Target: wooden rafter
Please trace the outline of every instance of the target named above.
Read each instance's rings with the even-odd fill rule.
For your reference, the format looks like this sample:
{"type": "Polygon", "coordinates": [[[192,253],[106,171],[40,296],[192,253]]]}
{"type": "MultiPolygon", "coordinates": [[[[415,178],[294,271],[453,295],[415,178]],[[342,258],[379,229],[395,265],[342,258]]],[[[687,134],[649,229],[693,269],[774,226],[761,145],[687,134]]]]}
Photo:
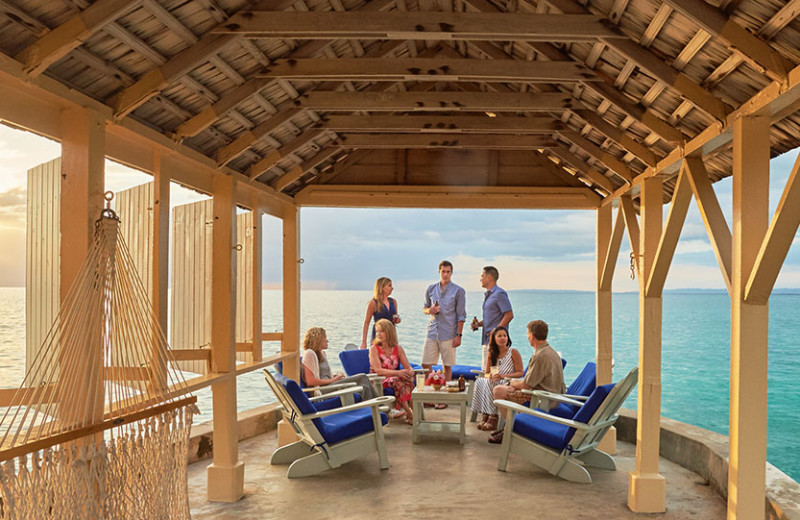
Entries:
{"type": "Polygon", "coordinates": [[[635,265],[638,272],[640,268],[640,255],[639,251],[640,243],[640,229],[636,211],[629,193],[620,197],[620,210],[622,211],[630,245],[636,260],[635,265]]]}
{"type": "Polygon", "coordinates": [[[308,172],[316,168],[321,164],[341,151],[341,149],[334,143],[309,159],[300,164],[295,166],[276,180],[273,186],[277,192],[281,192],[308,172]]]}
{"type": "Polygon", "coordinates": [[[313,91],[298,97],[297,104],[302,107],[325,110],[354,112],[359,111],[436,111],[443,112],[462,111],[527,112],[562,110],[572,106],[571,96],[564,94],[451,92],[386,92],[382,93],[362,92],[333,92],[313,91]]]}
{"type": "Polygon", "coordinates": [[[517,40],[540,41],[593,41],[600,36],[611,40],[625,37],[608,28],[592,15],[566,15],[509,13],[485,14],[481,13],[423,12],[356,13],[352,12],[279,12],[250,10],[239,13],[210,32],[217,34],[234,34],[252,38],[418,40],[480,40],[500,41],[517,40]]]}
{"type": "Polygon", "coordinates": [[[556,146],[547,150],[552,154],[557,157],[583,175],[583,176],[609,193],[614,193],[616,186],[604,175],[595,169],[570,151],[566,147],[560,146],[556,146]]]}
{"type": "Polygon", "coordinates": [[[323,137],[325,133],[323,130],[311,130],[313,131],[303,133],[290,142],[271,152],[263,159],[255,163],[248,168],[247,174],[251,179],[255,179],[277,164],[288,155],[296,152],[305,147],[312,145],[314,140],[323,137]]]}
{"type": "Polygon", "coordinates": [[[378,149],[396,149],[400,148],[415,149],[443,148],[462,149],[522,150],[547,148],[555,145],[552,140],[544,136],[512,136],[492,134],[461,134],[457,135],[428,133],[424,134],[390,133],[372,134],[353,133],[340,135],[341,146],[347,148],[378,149]]]}
{"type": "Polygon", "coordinates": [[[631,183],[635,174],[630,167],[577,132],[572,130],[561,130],[558,133],[571,142],[599,161],[622,178],[626,182],[631,183]]]}
{"type": "Polygon", "coordinates": [[[587,109],[573,109],[572,111],[582,119],[601,133],[613,140],[633,154],[646,165],[652,167],[656,166],[658,158],[649,148],[630,137],[626,132],[606,121],[603,117],[593,110],[587,109]]]}
{"type": "Polygon", "coordinates": [[[602,273],[599,285],[599,290],[611,290],[614,272],[619,254],[623,235],[625,228],[625,222],[622,209],[618,209],[617,215],[605,255],[603,261],[602,273]]]}
{"type": "Polygon", "coordinates": [[[17,54],[15,58],[24,64],[27,73],[31,76],[36,76],[42,73],[52,64],[65,56],[71,51],[79,46],[89,37],[116,19],[141,6],[141,1],[119,0],[98,0],[63,24],[48,32],[17,54]]]}
{"type": "Polygon", "coordinates": [[[751,64],[758,70],[764,70],[772,79],[782,81],[793,67],[791,63],[765,42],[747,31],[723,12],[702,1],[688,0],[665,0],[669,5],[701,27],[705,31],[725,42],[739,52],[744,60],[751,64]]]}
{"type": "Polygon", "coordinates": [[[345,58],[329,60],[309,59],[279,59],[259,73],[258,77],[318,81],[346,80],[361,81],[470,81],[493,82],[569,82],[599,80],[591,70],[575,62],[520,61],[511,67],[504,63],[492,60],[433,58],[345,58]]]}
{"type": "MultiPolygon", "coordinates": [[[[600,41],[646,71],[656,79],[674,89],[689,100],[699,108],[720,121],[724,121],[727,115],[733,110],[723,102],[683,73],[677,71],[654,53],[627,37],[620,38],[621,33],[615,38],[599,37],[600,41]]],[[[582,14],[589,13],[588,9],[573,0],[544,0],[551,6],[561,12],[571,14],[581,13],[582,14]]]]}
{"type": "Polygon", "coordinates": [[[372,115],[364,116],[342,115],[324,116],[318,126],[334,131],[357,132],[386,132],[455,133],[499,133],[530,134],[551,133],[563,128],[562,124],[550,118],[540,117],[490,117],[486,115],[454,115],[450,116],[426,115],[372,115]]]}

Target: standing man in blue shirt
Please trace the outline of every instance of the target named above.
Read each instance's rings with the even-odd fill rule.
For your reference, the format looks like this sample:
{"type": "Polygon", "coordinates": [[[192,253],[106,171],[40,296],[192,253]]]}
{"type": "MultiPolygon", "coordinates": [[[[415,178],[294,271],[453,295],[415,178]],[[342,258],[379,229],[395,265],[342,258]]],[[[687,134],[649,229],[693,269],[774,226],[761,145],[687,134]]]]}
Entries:
{"type": "Polygon", "coordinates": [[[452,367],[455,363],[455,349],[461,345],[463,325],[466,318],[466,299],[465,290],[451,281],[453,267],[451,262],[444,260],[439,265],[440,281],[429,286],[425,293],[423,312],[430,316],[425,343],[423,347],[422,364],[424,368],[431,369],[441,355],[446,380],[450,380],[452,376],[452,367]]]}
{"type": "Polygon", "coordinates": [[[511,304],[506,291],[496,284],[500,274],[495,266],[485,266],[481,274],[480,279],[481,286],[486,290],[482,310],[482,318],[481,322],[473,321],[471,330],[475,331],[479,328],[483,327],[482,338],[482,348],[481,367],[485,370],[490,334],[495,327],[502,326],[507,328],[514,316],[511,304]]]}

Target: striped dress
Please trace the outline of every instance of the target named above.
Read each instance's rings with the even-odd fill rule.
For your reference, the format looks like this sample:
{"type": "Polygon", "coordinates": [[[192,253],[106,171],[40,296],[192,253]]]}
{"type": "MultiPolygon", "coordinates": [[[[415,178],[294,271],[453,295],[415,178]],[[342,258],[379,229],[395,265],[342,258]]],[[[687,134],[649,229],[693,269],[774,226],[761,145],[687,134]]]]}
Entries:
{"type": "MultiPolygon", "coordinates": [[[[494,387],[503,383],[491,383],[488,377],[480,377],[475,380],[475,386],[473,396],[472,411],[492,415],[497,415],[497,408],[492,404],[494,399],[492,391],[494,387]]],[[[512,352],[515,349],[509,348],[505,356],[498,360],[499,374],[509,374],[514,372],[514,368],[512,352]]]]}

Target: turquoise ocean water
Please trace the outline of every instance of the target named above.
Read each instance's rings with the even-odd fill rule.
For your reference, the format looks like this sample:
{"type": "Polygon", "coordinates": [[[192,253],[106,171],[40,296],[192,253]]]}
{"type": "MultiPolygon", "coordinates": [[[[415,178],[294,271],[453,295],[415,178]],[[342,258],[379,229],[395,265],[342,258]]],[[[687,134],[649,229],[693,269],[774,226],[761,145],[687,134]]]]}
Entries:
{"type": "MultiPolygon", "coordinates": [[[[728,423],[730,340],[730,302],[726,294],[692,293],[668,293],[663,296],[662,415],[727,435],[728,423]]],[[[800,294],[776,294],[770,299],[768,439],[768,460],[795,479],[800,481],[800,442],[795,431],[800,421],[800,389],[795,383],[800,365],[800,357],[795,354],[800,334],[800,294]]],[[[569,361],[564,374],[570,382],[587,361],[593,360],[595,350],[594,293],[577,292],[511,291],[510,296],[516,317],[510,327],[512,341],[526,360],[532,352],[526,341],[525,326],[530,319],[543,319],[550,324],[550,343],[569,361]]],[[[347,342],[359,343],[369,291],[303,291],[301,327],[321,326],[327,329],[330,342],[329,357],[335,370],[339,369],[338,352],[347,342]]],[[[18,387],[24,374],[24,289],[0,287],[0,387],[18,387]]],[[[619,379],[638,362],[638,297],[634,292],[613,295],[615,380],[619,379]]],[[[398,328],[399,339],[412,361],[419,361],[427,317],[421,313],[422,293],[396,291],[402,321],[398,328]]],[[[239,411],[274,401],[258,371],[238,378],[239,411]]],[[[280,291],[264,291],[263,330],[268,332],[282,329],[280,291]]],[[[458,363],[478,365],[480,356],[479,334],[466,331],[463,345],[458,351],[458,363]]],[[[470,292],[467,296],[468,323],[474,315],[480,317],[482,292],[470,292]]],[[[209,388],[198,393],[202,421],[210,419],[211,403],[209,388]]],[[[265,342],[264,353],[277,352],[279,345],[265,342]]],[[[636,409],[635,392],[625,406],[636,409]]]]}

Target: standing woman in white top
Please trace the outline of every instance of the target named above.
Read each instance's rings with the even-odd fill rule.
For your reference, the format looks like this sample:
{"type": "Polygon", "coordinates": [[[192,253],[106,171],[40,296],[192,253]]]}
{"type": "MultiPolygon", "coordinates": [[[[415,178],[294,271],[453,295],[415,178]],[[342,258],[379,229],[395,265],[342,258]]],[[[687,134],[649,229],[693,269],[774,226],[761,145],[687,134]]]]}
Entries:
{"type": "MultiPolygon", "coordinates": [[[[381,277],[376,280],[373,297],[368,304],[364,321],[360,349],[367,349],[367,334],[371,319],[375,324],[381,319],[386,319],[395,325],[399,324],[401,320],[399,316],[397,301],[389,296],[393,293],[393,287],[391,279],[385,277],[381,277]]],[[[375,339],[375,326],[373,324],[370,342],[375,339]]]]}
{"type": "Polygon", "coordinates": [[[352,382],[362,387],[360,394],[365,401],[378,396],[366,374],[358,374],[347,377],[341,374],[333,375],[325,353],[328,348],[328,341],[325,329],[318,327],[311,327],[306,333],[303,340],[304,353],[301,362],[305,385],[309,387],[326,385],[343,382],[352,382]]]}

